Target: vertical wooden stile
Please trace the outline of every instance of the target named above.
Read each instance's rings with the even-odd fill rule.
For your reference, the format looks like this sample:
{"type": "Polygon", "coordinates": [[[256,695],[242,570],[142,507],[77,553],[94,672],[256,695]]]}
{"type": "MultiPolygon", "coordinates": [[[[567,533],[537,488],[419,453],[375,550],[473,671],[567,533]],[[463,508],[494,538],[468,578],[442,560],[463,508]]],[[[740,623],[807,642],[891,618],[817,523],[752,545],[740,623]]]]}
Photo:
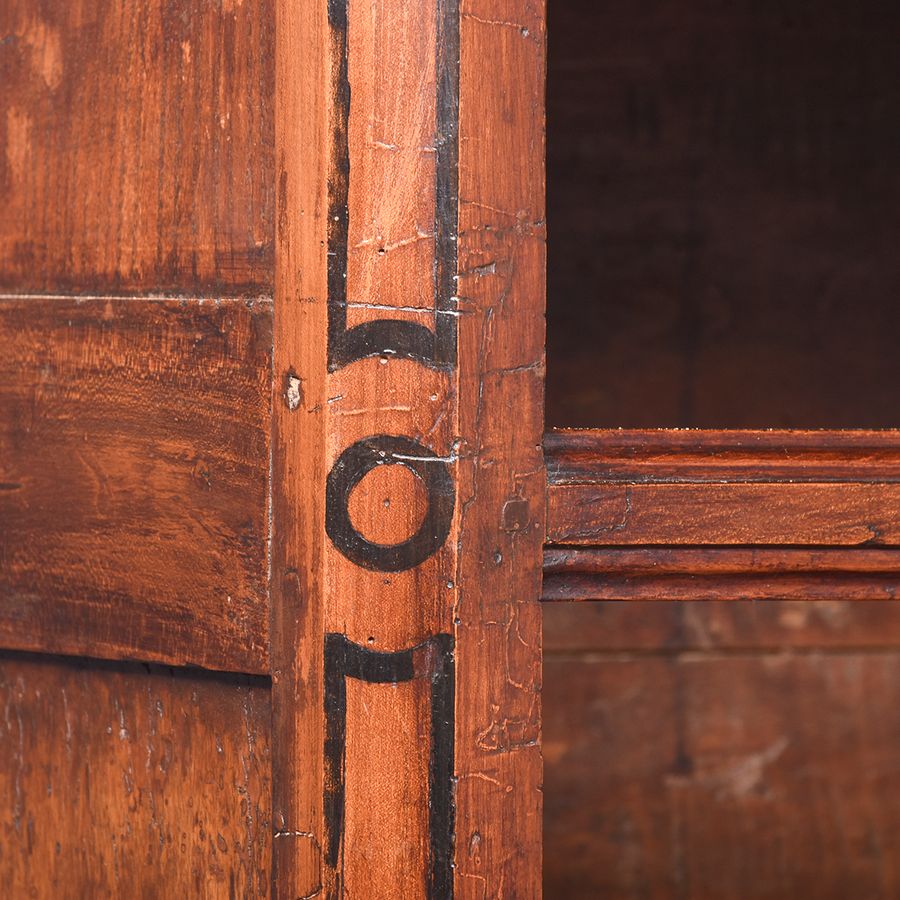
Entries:
{"type": "Polygon", "coordinates": [[[323,150],[328,118],[328,56],[326,3],[280,1],[276,3],[276,223],[270,576],[273,710],[273,896],[281,898],[313,897],[321,892],[323,691],[323,626],[326,592],[323,584],[325,425],[326,323],[323,231],[326,212],[326,160],[323,150]]]}
{"type": "Polygon", "coordinates": [[[279,0],[277,26],[277,220],[271,581],[273,609],[275,895],[281,897],[534,897],[540,895],[540,582],[546,482],[542,459],[544,307],[543,136],[544,21],[542,3],[457,0],[279,0]]]}

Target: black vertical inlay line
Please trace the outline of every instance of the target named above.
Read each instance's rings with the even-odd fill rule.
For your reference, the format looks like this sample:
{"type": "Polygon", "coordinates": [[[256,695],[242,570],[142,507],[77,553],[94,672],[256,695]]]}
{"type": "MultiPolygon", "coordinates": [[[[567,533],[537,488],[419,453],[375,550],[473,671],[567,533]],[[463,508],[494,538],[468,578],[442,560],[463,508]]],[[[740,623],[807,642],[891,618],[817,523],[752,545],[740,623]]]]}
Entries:
{"type": "Polygon", "coordinates": [[[437,0],[437,43],[436,64],[437,98],[435,228],[435,279],[436,327],[435,354],[436,362],[449,368],[455,364],[457,355],[457,316],[456,284],[458,255],[458,150],[460,41],[459,26],[459,0],[437,0]]]}
{"type": "Polygon", "coordinates": [[[453,637],[448,634],[438,634],[409,650],[393,652],[376,651],[356,644],[341,634],[330,633],[325,636],[324,660],[325,700],[325,784],[324,807],[326,831],[326,864],[335,871],[335,898],[343,895],[342,859],[345,809],[346,679],[350,678],[371,683],[393,684],[410,681],[417,677],[430,678],[431,727],[429,761],[429,838],[430,868],[427,897],[431,900],[450,900],[453,896],[453,872],[452,867],[455,812],[453,794],[455,673],[453,655],[453,637]],[[417,671],[416,659],[429,663],[425,671],[417,671]]]}
{"type": "Polygon", "coordinates": [[[453,897],[453,861],[455,822],[454,787],[454,741],[455,667],[453,653],[453,637],[448,634],[437,634],[431,640],[438,652],[435,661],[435,668],[431,675],[431,739],[429,773],[429,832],[431,859],[431,880],[429,897],[433,900],[448,900],[453,897]]]}
{"type": "Polygon", "coordinates": [[[328,313],[328,355],[329,369],[333,371],[342,364],[333,365],[333,357],[342,355],[340,350],[346,331],[346,285],[349,215],[348,203],[350,170],[349,138],[350,90],[348,67],[348,0],[328,0],[328,14],[332,47],[332,59],[337,61],[337,71],[333,74],[332,99],[334,120],[332,138],[330,174],[328,182],[327,263],[328,313]]]}
{"type": "Polygon", "coordinates": [[[451,369],[457,358],[457,304],[456,295],[458,212],[458,129],[459,21],[458,0],[437,0],[435,190],[434,331],[416,322],[386,318],[370,320],[347,328],[347,287],[349,212],[348,203],[351,172],[348,136],[351,96],[348,72],[348,0],[327,0],[333,57],[337,62],[332,91],[335,122],[332,135],[331,172],[328,187],[327,267],[328,305],[328,368],[332,372],[358,359],[383,354],[414,359],[434,369],[451,369]]]}

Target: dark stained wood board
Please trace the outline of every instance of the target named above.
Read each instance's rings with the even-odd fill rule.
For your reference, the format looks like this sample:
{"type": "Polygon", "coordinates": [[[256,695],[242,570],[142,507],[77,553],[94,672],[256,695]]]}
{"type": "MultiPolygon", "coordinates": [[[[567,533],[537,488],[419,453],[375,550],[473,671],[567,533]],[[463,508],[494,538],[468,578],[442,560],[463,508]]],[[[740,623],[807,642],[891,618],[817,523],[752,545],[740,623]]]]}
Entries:
{"type": "Polygon", "coordinates": [[[271,825],[270,690],[266,679],[242,676],[219,676],[138,664],[103,663],[3,652],[0,657],[0,813],[0,883],[8,897],[197,897],[222,898],[270,896],[271,825]]]}
{"type": "Polygon", "coordinates": [[[267,504],[272,308],[266,301],[21,298],[0,298],[0,639],[5,647],[113,658],[143,659],[257,673],[268,671],[267,504]]]}
{"type": "MultiPolygon", "coordinates": [[[[842,653],[739,652],[643,653],[595,650],[592,655],[545,655],[545,896],[575,898],[706,898],[710,899],[892,897],[900,890],[897,868],[900,807],[890,800],[898,790],[900,653],[848,649],[842,653]]],[[[703,618],[699,603],[679,606],[703,618]]],[[[811,615],[818,604],[804,604],[811,615]]]]}
{"type": "Polygon", "coordinates": [[[627,654],[646,656],[684,652],[740,653],[819,652],[851,653],[872,650],[886,651],[900,648],[900,606],[878,600],[851,600],[758,602],[750,599],[731,602],[661,602],[657,599],[626,602],[556,603],[543,605],[544,653],[560,655],[627,654]]]}
{"type": "Polygon", "coordinates": [[[0,290],[19,292],[170,292],[190,296],[252,295],[271,292],[274,263],[274,0],[71,0],[4,0],[0,14],[0,290]]]}

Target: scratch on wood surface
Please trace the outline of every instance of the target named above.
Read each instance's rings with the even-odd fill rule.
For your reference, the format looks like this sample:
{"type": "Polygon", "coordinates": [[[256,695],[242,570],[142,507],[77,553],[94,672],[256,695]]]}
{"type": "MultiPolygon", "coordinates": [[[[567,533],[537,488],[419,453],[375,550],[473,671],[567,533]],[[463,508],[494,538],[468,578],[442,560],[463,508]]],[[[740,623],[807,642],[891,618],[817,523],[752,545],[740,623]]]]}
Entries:
{"type": "MultiPolygon", "coordinates": [[[[357,301],[351,301],[342,304],[338,304],[350,309],[365,309],[381,311],[423,313],[456,317],[468,313],[468,311],[456,309],[451,310],[447,309],[438,309],[433,306],[397,306],[386,304],[357,301]]],[[[453,300],[457,301],[462,298],[454,297],[453,300]]]]}
{"type": "Polygon", "coordinates": [[[527,38],[531,36],[530,29],[520,23],[502,20],[489,19],[481,17],[469,12],[463,12],[460,18],[474,21],[480,24],[514,29],[518,31],[523,38],[527,38]]]}

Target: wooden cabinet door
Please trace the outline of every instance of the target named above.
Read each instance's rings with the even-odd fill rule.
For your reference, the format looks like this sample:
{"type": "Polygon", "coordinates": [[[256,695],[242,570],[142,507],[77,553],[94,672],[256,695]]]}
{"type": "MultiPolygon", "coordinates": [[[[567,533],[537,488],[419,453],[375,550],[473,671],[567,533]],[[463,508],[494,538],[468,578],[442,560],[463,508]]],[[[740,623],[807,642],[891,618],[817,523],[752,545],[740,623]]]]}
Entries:
{"type": "Polygon", "coordinates": [[[272,5],[143,0],[62,4],[11,0],[0,7],[0,535],[0,759],[0,886],[8,897],[268,896],[271,892],[272,748],[267,566],[274,197],[274,13],[272,5]]]}

